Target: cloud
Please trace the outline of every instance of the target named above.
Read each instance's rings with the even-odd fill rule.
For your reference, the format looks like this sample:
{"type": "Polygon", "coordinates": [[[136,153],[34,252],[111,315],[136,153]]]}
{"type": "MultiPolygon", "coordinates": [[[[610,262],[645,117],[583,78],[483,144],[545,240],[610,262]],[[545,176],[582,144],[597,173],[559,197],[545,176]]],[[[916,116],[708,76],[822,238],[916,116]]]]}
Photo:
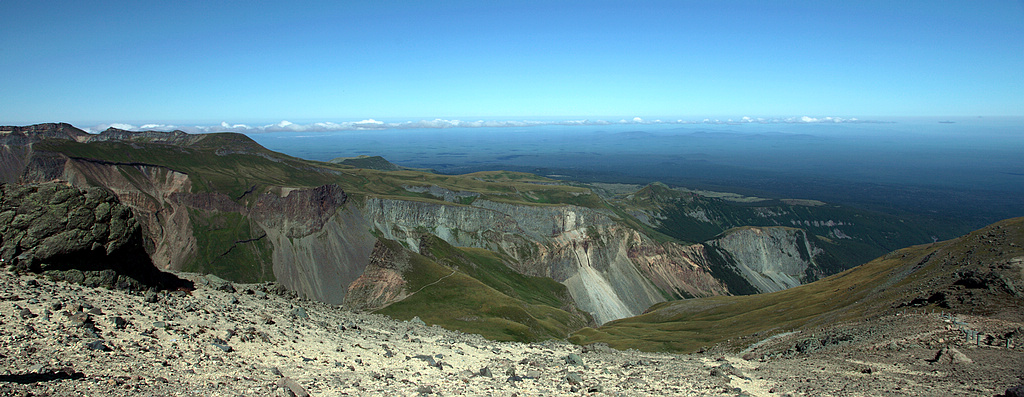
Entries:
{"type": "Polygon", "coordinates": [[[215,125],[184,126],[169,124],[150,123],[139,126],[125,123],[113,123],[84,128],[87,132],[98,133],[111,127],[131,131],[168,131],[179,130],[192,133],[233,132],[244,133],[366,131],[390,129],[492,128],[527,127],[551,125],[572,126],[600,126],[618,124],[732,124],[755,123],[769,124],[776,123],[869,123],[875,121],[863,121],[856,118],[826,117],[813,117],[807,116],[783,118],[767,118],[744,116],[737,120],[729,119],[723,120],[706,118],[700,121],[674,120],[646,120],[640,117],[615,121],[582,119],[578,120],[549,121],[513,120],[483,120],[469,121],[454,119],[443,119],[391,122],[380,121],[370,118],[357,121],[335,122],[321,122],[302,124],[283,120],[277,123],[264,125],[233,124],[225,122],[215,125]]]}

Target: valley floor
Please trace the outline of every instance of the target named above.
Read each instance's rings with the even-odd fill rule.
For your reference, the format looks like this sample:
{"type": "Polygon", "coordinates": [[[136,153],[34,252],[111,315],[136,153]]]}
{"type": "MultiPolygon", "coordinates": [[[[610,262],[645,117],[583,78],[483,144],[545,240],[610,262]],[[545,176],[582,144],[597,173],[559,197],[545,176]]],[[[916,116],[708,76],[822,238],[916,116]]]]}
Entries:
{"type": "Polygon", "coordinates": [[[301,395],[476,395],[499,396],[568,395],[936,395],[996,395],[1024,381],[1024,351],[1014,348],[966,343],[961,327],[993,333],[1020,328],[1021,324],[990,322],[983,318],[944,318],[937,314],[906,315],[826,330],[815,336],[795,333],[772,339],[740,354],[716,353],[716,348],[702,354],[682,355],[614,351],[605,347],[581,347],[558,341],[529,344],[497,342],[416,322],[401,322],[377,315],[357,313],[308,300],[292,298],[272,284],[232,285],[198,275],[181,274],[196,283],[196,290],[140,294],[90,288],[0,270],[0,395],[166,395],[170,396],[301,395]],[[971,363],[943,358],[933,363],[937,350],[954,345],[971,363]]]}

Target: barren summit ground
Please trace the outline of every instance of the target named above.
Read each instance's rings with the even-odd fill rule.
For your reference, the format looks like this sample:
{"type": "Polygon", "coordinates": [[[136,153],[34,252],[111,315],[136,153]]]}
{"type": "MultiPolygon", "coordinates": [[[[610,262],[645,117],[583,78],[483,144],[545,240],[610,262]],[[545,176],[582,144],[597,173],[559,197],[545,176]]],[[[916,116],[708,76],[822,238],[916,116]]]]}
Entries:
{"type": "Polygon", "coordinates": [[[765,334],[742,341],[756,347],[734,354],[715,347],[699,354],[683,355],[618,351],[599,346],[583,347],[557,341],[529,344],[493,341],[416,322],[400,322],[378,315],[356,313],[334,306],[296,298],[273,284],[230,284],[211,276],[180,275],[195,282],[196,290],[144,294],[94,288],[12,273],[0,270],[0,395],[173,395],[177,396],[290,395],[486,395],[490,396],[579,395],[641,396],[646,395],[998,395],[1021,382],[1024,354],[1018,346],[989,345],[987,338],[968,340],[967,329],[986,335],[1020,334],[1022,324],[965,316],[948,317],[936,312],[908,311],[898,315],[844,325],[819,333],[792,333],[773,338],[765,334]]]}

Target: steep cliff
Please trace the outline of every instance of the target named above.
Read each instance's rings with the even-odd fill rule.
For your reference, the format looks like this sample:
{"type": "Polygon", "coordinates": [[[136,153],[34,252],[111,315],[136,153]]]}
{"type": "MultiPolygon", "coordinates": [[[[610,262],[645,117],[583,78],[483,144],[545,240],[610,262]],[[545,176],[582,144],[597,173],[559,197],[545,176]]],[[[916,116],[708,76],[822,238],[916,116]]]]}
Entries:
{"type": "Polygon", "coordinates": [[[5,181],[22,182],[65,181],[75,186],[100,186],[111,192],[134,213],[151,260],[158,268],[216,273],[236,281],[254,282],[276,280],[299,294],[330,303],[341,303],[348,285],[363,272],[375,239],[357,212],[345,209],[347,198],[339,186],[328,184],[317,187],[277,185],[274,181],[308,183],[329,180],[330,171],[310,170],[304,162],[270,152],[243,136],[230,134],[192,135],[179,132],[133,132],[111,129],[93,136],[69,126],[56,124],[25,127],[3,127],[1,136],[5,181]],[[291,178],[287,175],[300,173],[302,177],[291,178]]]}
{"type": "MultiPolygon", "coordinates": [[[[640,314],[653,304],[673,299],[759,292],[788,287],[834,270],[821,265],[821,241],[799,229],[765,228],[759,233],[725,233],[715,240],[691,245],[671,231],[678,205],[701,204],[686,211],[686,221],[713,225],[697,231],[705,234],[727,223],[732,208],[708,206],[695,196],[679,196],[660,184],[635,193],[628,206],[607,201],[586,188],[522,173],[488,172],[459,176],[436,175],[409,170],[383,171],[297,159],[267,150],[241,134],[192,135],[179,132],[132,132],[112,129],[93,136],[64,124],[25,127],[0,127],[0,161],[9,166],[2,178],[20,182],[60,180],[76,186],[103,186],[134,212],[151,258],[159,268],[213,273],[235,281],[256,282],[273,280],[305,297],[360,309],[386,311],[397,316],[432,318],[442,325],[481,330],[484,323],[502,327],[513,338],[535,338],[563,333],[593,321],[600,323],[640,314]],[[412,312],[436,309],[459,314],[457,319],[412,312]],[[465,290],[439,291],[440,286],[462,286],[465,290]]],[[[774,220],[771,209],[754,212],[774,220]]]]}
{"type": "Polygon", "coordinates": [[[370,198],[361,207],[368,221],[386,238],[404,242],[409,249],[417,252],[420,236],[435,235],[455,246],[482,248],[506,254],[513,259],[509,266],[526,275],[547,277],[564,284],[579,307],[588,312],[600,323],[641,313],[648,307],[667,298],[658,287],[684,291],[691,296],[707,296],[725,292],[725,288],[711,278],[703,262],[691,261],[682,266],[678,261],[666,260],[666,256],[680,251],[680,247],[670,246],[666,249],[635,230],[621,225],[607,213],[589,208],[564,205],[535,206],[510,204],[478,199],[470,205],[370,198]]]}
{"type": "Polygon", "coordinates": [[[722,236],[707,243],[727,253],[731,265],[760,293],[774,292],[804,284],[807,274],[813,274],[821,268],[815,260],[824,254],[823,250],[811,244],[806,232],[800,229],[781,227],[744,227],[728,231],[722,236]]]}
{"type": "Polygon", "coordinates": [[[249,213],[262,230],[273,247],[273,274],[279,283],[312,299],[334,304],[342,303],[351,284],[362,275],[370,261],[376,239],[369,231],[369,227],[359,212],[346,205],[347,195],[336,185],[326,185],[311,189],[292,190],[284,198],[271,194],[260,195],[249,213]]]}

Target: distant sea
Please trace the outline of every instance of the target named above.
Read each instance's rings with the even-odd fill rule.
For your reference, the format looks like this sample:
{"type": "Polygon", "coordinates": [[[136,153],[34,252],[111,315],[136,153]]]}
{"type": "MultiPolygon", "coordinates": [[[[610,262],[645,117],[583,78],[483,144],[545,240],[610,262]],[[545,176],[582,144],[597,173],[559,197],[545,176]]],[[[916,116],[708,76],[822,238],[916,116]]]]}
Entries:
{"type": "Polygon", "coordinates": [[[655,181],[687,187],[708,188],[769,197],[814,199],[856,205],[888,212],[915,212],[976,218],[978,223],[1024,214],[1024,118],[925,118],[863,123],[623,124],[600,126],[554,126],[482,128],[412,129],[302,133],[292,132],[253,133],[248,135],[265,147],[297,157],[324,161],[339,157],[378,155],[402,166],[432,169],[441,173],[456,174],[499,169],[530,172],[583,181],[622,182],[644,184],[655,181]]]}

